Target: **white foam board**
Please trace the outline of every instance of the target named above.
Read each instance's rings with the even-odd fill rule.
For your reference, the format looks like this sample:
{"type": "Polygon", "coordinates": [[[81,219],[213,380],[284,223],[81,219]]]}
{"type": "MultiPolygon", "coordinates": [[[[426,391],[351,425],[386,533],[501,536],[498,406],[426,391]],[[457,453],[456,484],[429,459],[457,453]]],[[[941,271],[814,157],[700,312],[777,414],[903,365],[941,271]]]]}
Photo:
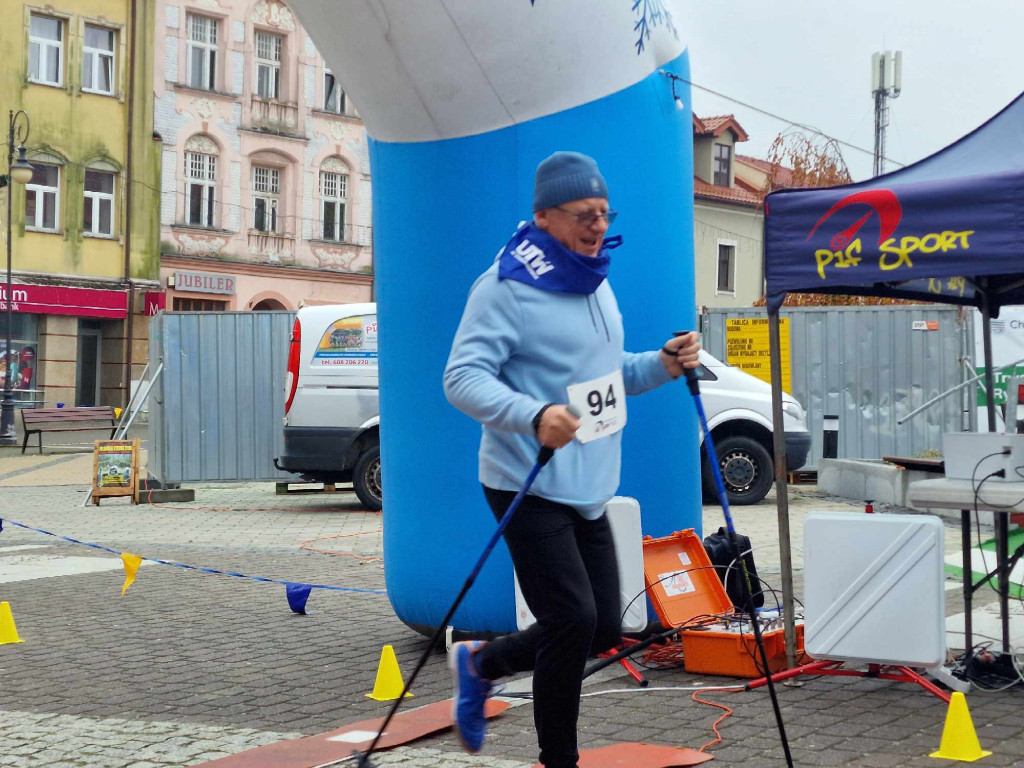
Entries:
{"type": "Polygon", "coordinates": [[[812,658],[929,667],[946,662],[945,617],[944,535],[942,522],[933,516],[848,513],[810,513],[804,527],[805,587],[805,648],[812,658]]]}
{"type": "MultiPolygon", "coordinates": [[[[642,532],[640,506],[636,499],[616,496],[607,504],[607,512],[616,549],[616,557],[620,576],[621,610],[625,611],[622,623],[622,632],[639,632],[646,628],[648,621],[647,601],[644,582],[642,532]]],[[[536,619],[530,610],[520,589],[518,579],[514,574],[514,583],[517,627],[521,630],[535,623],[536,619]]]]}

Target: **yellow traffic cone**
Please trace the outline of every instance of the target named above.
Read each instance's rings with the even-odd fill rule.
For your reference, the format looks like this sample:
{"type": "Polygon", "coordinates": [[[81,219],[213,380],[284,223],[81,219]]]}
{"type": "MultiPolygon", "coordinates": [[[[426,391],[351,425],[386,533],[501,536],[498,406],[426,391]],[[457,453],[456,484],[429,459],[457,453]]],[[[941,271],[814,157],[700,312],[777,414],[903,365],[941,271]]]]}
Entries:
{"type": "Polygon", "coordinates": [[[24,642],[18,634],[9,603],[5,601],[0,603],[0,645],[12,643],[20,643],[24,642]]]}
{"type": "MultiPolygon", "coordinates": [[[[373,692],[365,696],[378,701],[392,701],[398,699],[405,687],[395,653],[391,644],[383,647],[373,692]]],[[[412,697],[412,693],[406,693],[406,697],[412,697]]]]}
{"type": "Polygon", "coordinates": [[[981,749],[963,693],[953,692],[946,718],[939,750],[930,754],[929,757],[972,762],[992,754],[992,752],[981,749]]]}

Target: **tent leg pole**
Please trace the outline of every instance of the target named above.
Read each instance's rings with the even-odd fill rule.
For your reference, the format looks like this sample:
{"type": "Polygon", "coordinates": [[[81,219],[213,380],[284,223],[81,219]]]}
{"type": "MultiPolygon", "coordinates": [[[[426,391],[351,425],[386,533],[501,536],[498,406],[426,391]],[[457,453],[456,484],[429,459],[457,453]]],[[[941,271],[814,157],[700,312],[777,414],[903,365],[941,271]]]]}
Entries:
{"type": "Polygon", "coordinates": [[[788,502],[787,472],[782,404],[782,371],[779,314],[773,311],[769,316],[769,343],[772,403],[774,462],[782,580],[784,637],[786,646],[787,668],[794,668],[797,663],[797,646],[788,502]]]}
{"type": "MultiPolygon", "coordinates": [[[[997,579],[997,587],[1000,609],[1002,649],[1004,653],[1010,653],[1009,610],[1009,575],[1007,567],[1008,555],[1008,514],[996,512],[994,516],[994,533],[996,541],[997,579]]],[[[996,432],[993,358],[991,336],[991,309],[987,281],[982,282],[982,312],[985,369],[985,379],[989,432],[996,432]]],[[[1007,420],[1015,417],[1007,413],[1007,420]]]]}
{"type": "Polygon", "coordinates": [[[983,325],[983,339],[985,374],[985,384],[987,405],[988,431],[992,433],[996,432],[996,425],[993,368],[993,361],[991,337],[991,316],[990,303],[987,291],[983,291],[981,312],[983,325]]]}

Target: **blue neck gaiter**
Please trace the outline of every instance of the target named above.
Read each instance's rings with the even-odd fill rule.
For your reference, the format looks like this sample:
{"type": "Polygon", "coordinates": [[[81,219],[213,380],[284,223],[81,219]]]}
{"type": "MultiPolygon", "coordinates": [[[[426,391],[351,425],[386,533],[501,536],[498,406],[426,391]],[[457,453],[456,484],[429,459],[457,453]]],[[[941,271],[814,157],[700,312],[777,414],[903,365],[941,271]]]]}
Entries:
{"type": "Polygon", "coordinates": [[[592,294],[607,277],[610,265],[609,250],[619,246],[622,240],[621,236],[606,238],[597,257],[585,256],[567,248],[549,234],[530,222],[520,228],[504,247],[499,257],[499,279],[511,279],[546,291],[582,294],[592,294]]]}

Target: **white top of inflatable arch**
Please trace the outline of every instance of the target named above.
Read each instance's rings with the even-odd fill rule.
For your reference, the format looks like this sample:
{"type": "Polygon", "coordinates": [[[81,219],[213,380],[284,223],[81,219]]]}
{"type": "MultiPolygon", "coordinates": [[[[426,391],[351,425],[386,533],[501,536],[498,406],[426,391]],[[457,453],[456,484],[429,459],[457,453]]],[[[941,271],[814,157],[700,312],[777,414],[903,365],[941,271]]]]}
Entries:
{"type": "Polygon", "coordinates": [[[640,81],[660,66],[678,57],[685,45],[675,0],[378,0],[291,0],[291,4],[313,41],[358,108],[370,135],[379,140],[395,142],[431,141],[478,134],[559,112],[612,94],[640,81]]]}

